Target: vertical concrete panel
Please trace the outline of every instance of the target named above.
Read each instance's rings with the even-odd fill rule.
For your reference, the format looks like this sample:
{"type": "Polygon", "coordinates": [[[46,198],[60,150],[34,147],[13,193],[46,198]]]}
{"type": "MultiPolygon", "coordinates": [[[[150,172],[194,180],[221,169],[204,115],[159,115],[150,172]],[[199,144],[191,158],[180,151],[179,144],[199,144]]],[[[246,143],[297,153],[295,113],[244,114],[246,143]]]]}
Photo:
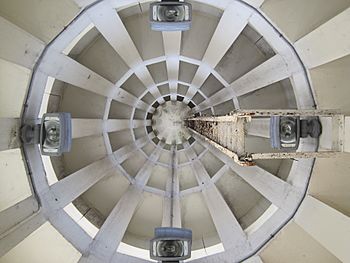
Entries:
{"type": "Polygon", "coordinates": [[[0,15],[4,17],[10,21],[36,37],[47,43],[53,39],[75,16],[79,10],[78,6],[72,0],[44,0],[46,1],[38,0],[28,0],[24,1],[20,0],[2,0],[0,3],[0,15]]]}
{"type": "Polygon", "coordinates": [[[277,0],[265,0],[261,8],[274,23],[281,29],[283,33],[287,35],[292,42],[294,42],[306,35],[344,10],[350,6],[349,0],[331,0],[333,1],[325,0],[283,0],[285,1],[277,0]]]}
{"type": "Polygon", "coordinates": [[[0,59],[0,103],[1,107],[0,114],[0,118],[19,118],[21,114],[22,107],[28,86],[31,72],[27,69],[23,67],[4,60],[0,59]]]}
{"type": "Polygon", "coordinates": [[[261,259],[266,263],[297,263],[338,263],[342,262],[339,260],[309,235],[300,227],[296,224],[292,222],[283,229],[276,237],[260,254],[261,259]]]}
{"type": "Polygon", "coordinates": [[[20,263],[24,262],[29,263],[48,263],[46,262],[55,263],[74,263],[78,261],[81,255],[69,242],[64,239],[50,223],[46,223],[43,225],[24,240],[13,249],[6,254],[0,259],[0,263],[20,263]]]}
{"type": "Polygon", "coordinates": [[[20,150],[19,149],[11,150],[0,152],[0,211],[1,211],[23,200],[31,195],[31,191],[28,179],[23,162],[20,150]]]}
{"type": "Polygon", "coordinates": [[[350,262],[349,246],[350,242],[350,218],[346,216],[316,199],[310,196],[307,196],[295,217],[295,222],[300,226],[311,236],[321,244],[326,249],[334,255],[342,262],[350,262]]]}

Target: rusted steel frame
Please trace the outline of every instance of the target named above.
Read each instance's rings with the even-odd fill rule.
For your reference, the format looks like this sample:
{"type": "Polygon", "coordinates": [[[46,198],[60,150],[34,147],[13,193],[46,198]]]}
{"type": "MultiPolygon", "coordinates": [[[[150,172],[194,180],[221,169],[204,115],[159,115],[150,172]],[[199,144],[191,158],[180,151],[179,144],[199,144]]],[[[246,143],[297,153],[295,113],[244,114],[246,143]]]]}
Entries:
{"type": "Polygon", "coordinates": [[[212,140],[206,137],[194,130],[190,128],[189,128],[191,132],[192,132],[198,136],[203,140],[207,142],[225,154],[231,158],[238,164],[242,166],[253,166],[256,164],[252,161],[248,160],[249,159],[245,156],[238,156],[238,154],[224,147],[212,140]]]}
{"type": "Polygon", "coordinates": [[[345,137],[345,116],[343,115],[337,115],[332,117],[332,149],[335,151],[343,152],[344,151],[345,137]]]}
{"type": "Polygon", "coordinates": [[[341,154],[340,152],[330,151],[324,151],[322,152],[288,152],[268,153],[255,153],[247,155],[253,160],[266,159],[297,159],[318,158],[331,158],[336,157],[341,154]]]}
{"type": "Polygon", "coordinates": [[[323,116],[328,117],[326,116],[332,117],[339,114],[339,112],[335,110],[292,110],[288,109],[284,110],[267,110],[264,109],[260,110],[236,110],[229,114],[232,115],[236,115],[239,117],[249,117],[247,116],[256,117],[264,117],[279,116],[310,117],[316,117],[323,116]]]}
{"type": "Polygon", "coordinates": [[[234,115],[215,116],[209,116],[195,117],[187,119],[187,121],[195,121],[214,122],[237,122],[239,118],[240,119],[245,118],[248,119],[245,121],[249,122],[251,120],[251,116],[240,116],[236,114],[232,114],[234,115]]]}
{"type": "Polygon", "coordinates": [[[190,121],[198,121],[221,122],[236,122],[238,118],[246,118],[248,123],[252,117],[263,117],[280,116],[284,116],[317,117],[322,116],[327,117],[334,117],[335,115],[339,115],[339,112],[335,110],[289,110],[291,109],[285,110],[267,110],[264,109],[260,110],[235,110],[226,115],[222,116],[212,116],[192,117],[187,119],[190,121]]]}
{"type": "Polygon", "coordinates": [[[235,121],[218,122],[214,121],[194,120],[187,120],[187,126],[193,130],[206,137],[214,141],[222,146],[235,152],[239,155],[245,154],[245,133],[246,135],[245,126],[246,121],[245,118],[240,118],[235,121]]]}

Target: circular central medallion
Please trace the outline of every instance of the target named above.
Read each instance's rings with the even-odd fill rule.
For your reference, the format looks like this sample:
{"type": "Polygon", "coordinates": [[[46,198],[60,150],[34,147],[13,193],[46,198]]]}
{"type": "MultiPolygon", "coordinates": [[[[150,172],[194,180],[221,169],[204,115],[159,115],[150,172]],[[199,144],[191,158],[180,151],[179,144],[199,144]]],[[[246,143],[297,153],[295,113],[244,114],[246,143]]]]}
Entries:
{"type": "Polygon", "coordinates": [[[188,130],[184,125],[184,121],[189,114],[191,108],[186,104],[182,102],[178,101],[168,101],[163,104],[159,106],[156,110],[153,115],[152,122],[152,128],[158,139],[168,144],[174,145],[175,144],[181,144],[185,141],[189,139],[191,136],[188,130]]]}

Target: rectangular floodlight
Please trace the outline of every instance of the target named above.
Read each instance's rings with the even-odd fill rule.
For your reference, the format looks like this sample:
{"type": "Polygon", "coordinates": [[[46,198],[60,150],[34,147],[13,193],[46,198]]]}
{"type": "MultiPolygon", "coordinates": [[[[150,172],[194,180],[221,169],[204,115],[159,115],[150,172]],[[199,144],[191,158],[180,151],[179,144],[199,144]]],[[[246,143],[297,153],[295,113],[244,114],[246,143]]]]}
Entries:
{"type": "Polygon", "coordinates": [[[160,2],[154,2],[150,4],[150,17],[151,29],[155,31],[185,31],[190,29],[192,24],[192,5],[188,3],[176,1],[164,1],[160,2]]]}
{"type": "Polygon", "coordinates": [[[187,259],[191,257],[192,235],[192,231],[188,229],[176,228],[165,227],[163,228],[155,228],[155,238],[151,240],[150,251],[150,258],[156,260],[163,262],[178,262],[187,259]]]}
{"type": "Polygon", "coordinates": [[[54,156],[58,156],[65,152],[69,152],[71,147],[72,141],[72,134],[71,113],[48,113],[43,115],[40,130],[40,141],[41,153],[44,155],[54,156]]]}

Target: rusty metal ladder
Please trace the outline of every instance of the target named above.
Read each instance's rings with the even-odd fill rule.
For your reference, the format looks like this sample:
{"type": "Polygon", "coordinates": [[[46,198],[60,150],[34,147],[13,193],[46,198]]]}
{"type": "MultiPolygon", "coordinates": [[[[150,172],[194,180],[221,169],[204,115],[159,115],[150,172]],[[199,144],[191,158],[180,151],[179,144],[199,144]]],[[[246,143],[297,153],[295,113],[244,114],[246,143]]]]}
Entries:
{"type": "Polygon", "coordinates": [[[329,110],[235,110],[227,115],[221,116],[207,116],[191,117],[186,120],[186,126],[195,134],[235,160],[235,162],[242,166],[251,166],[255,165],[255,160],[268,159],[290,159],[313,158],[328,158],[335,157],[344,150],[344,129],[345,117],[337,112],[329,110]],[[299,151],[291,152],[252,153],[245,152],[245,140],[247,133],[247,129],[246,125],[254,118],[267,118],[272,116],[289,116],[305,118],[310,117],[331,118],[332,124],[332,149],[326,151],[304,152],[299,151]]]}

